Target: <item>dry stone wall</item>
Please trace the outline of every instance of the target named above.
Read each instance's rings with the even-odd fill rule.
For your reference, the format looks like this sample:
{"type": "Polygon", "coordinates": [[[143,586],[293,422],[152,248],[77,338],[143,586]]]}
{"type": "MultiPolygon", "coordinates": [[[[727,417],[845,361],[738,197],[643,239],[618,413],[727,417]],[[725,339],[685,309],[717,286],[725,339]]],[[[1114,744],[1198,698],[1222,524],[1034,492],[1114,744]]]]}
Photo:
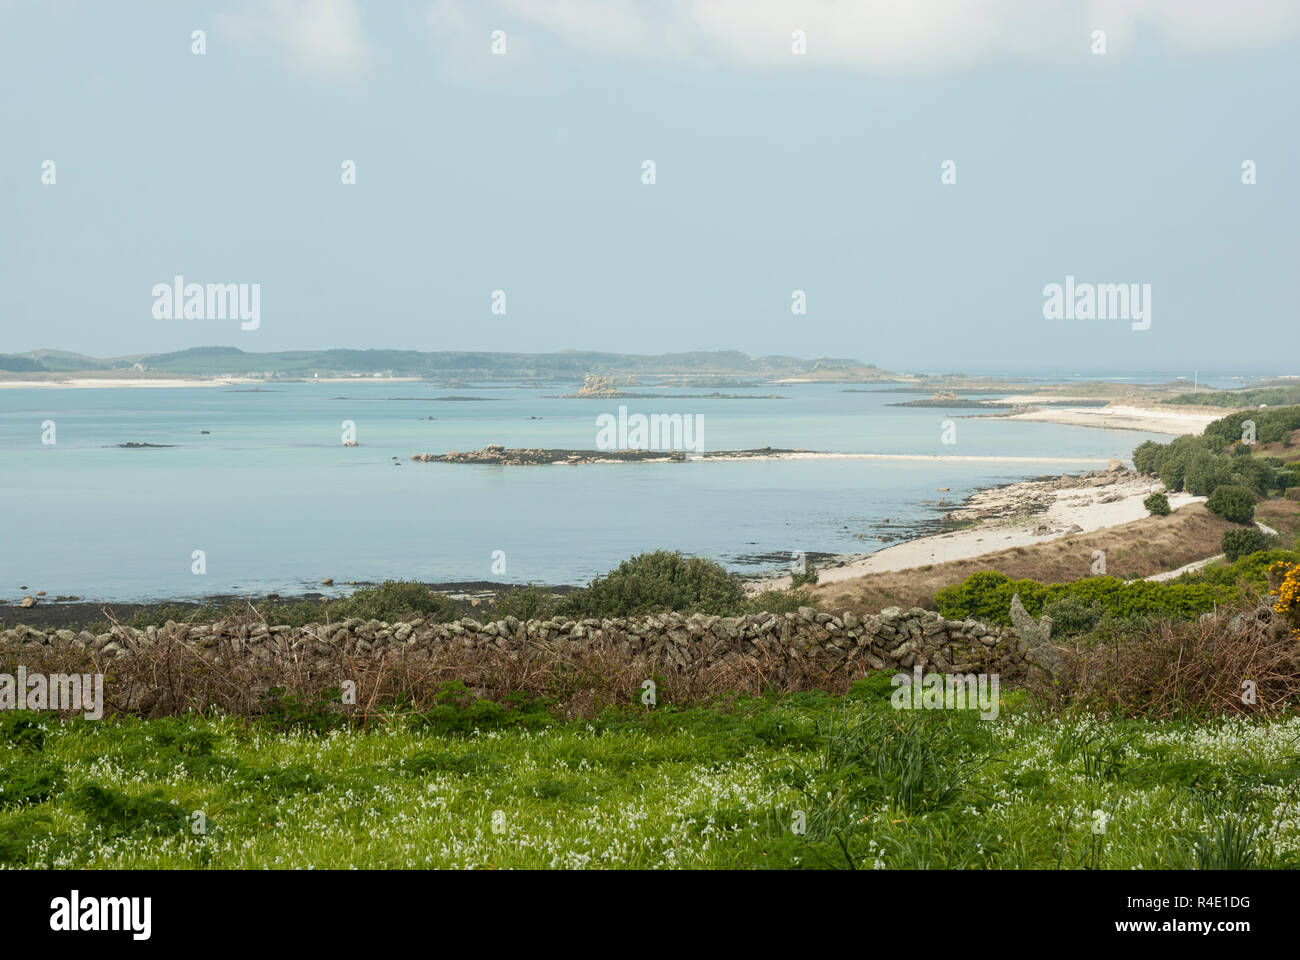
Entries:
{"type": "Polygon", "coordinates": [[[893,607],[863,618],[851,612],[836,615],[804,608],[794,613],[726,617],[669,613],[628,618],[571,620],[560,618],[522,622],[512,617],[483,623],[469,619],[444,624],[419,620],[389,623],[356,619],[294,627],[220,621],[210,624],[169,624],[139,630],[118,625],[103,634],[63,629],[43,631],[22,625],[0,632],[0,663],[21,664],[58,649],[104,667],[165,640],[180,643],[206,658],[241,658],[268,665],[288,656],[298,662],[331,662],[341,650],[353,656],[379,657],[387,651],[415,648],[432,651],[454,648],[497,653],[511,659],[600,648],[652,668],[662,663],[686,672],[739,659],[757,659],[779,678],[787,668],[816,666],[827,672],[910,669],[916,666],[937,672],[1020,674],[1027,667],[1029,650],[1014,631],[969,620],[949,622],[933,611],[893,607]]]}

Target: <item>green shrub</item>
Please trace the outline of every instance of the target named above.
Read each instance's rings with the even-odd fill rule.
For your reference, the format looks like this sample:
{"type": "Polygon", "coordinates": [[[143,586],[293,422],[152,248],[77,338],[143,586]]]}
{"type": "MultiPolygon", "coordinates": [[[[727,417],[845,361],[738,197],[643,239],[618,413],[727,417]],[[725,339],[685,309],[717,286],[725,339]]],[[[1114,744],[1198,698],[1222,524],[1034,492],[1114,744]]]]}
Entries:
{"type": "Polygon", "coordinates": [[[534,619],[548,619],[553,615],[555,604],[551,597],[530,584],[525,589],[515,588],[493,600],[493,610],[496,617],[501,618],[512,616],[523,621],[534,619]]]}
{"type": "Polygon", "coordinates": [[[800,607],[818,608],[821,601],[804,590],[766,590],[745,601],[739,613],[773,613],[782,614],[788,612],[797,613],[800,607]]]}
{"type": "Polygon", "coordinates": [[[1253,520],[1256,497],[1250,489],[1234,485],[1225,485],[1217,488],[1209,497],[1206,504],[1208,510],[1221,518],[1240,524],[1247,524],[1253,520]]]}
{"type": "Polygon", "coordinates": [[[1141,473],[1151,475],[1159,473],[1161,459],[1166,445],[1153,441],[1145,441],[1134,449],[1132,456],[1135,470],[1141,473]]]}
{"type": "Polygon", "coordinates": [[[1230,482],[1249,488],[1260,496],[1266,496],[1275,484],[1275,472],[1262,456],[1230,460],[1230,482]]]}
{"type": "Polygon", "coordinates": [[[1035,618],[1063,600],[1073,602],[1058,609],[1073,625],[1099,622],[1104,615],[1119,621],[1142,617],[1194,618],[1235,597],[1235,591],[1225,586],[1209,583],[1126,581],[1111,577],[1092,577],[1069,583],[1045,585],[1029,579],[1013,581],[1002,573],[982,571],[971,575],[964,582],[943,588],[936,593],[935,600],[940,613],[947,619],[973,618],[984,622],[1010,625],[1010,604],[1013,595],[1018,593],[1027,612],[1035,618]]]}
{"type": "Polygon", "coordinates": [[[969,575],[965,581],[942,588],[935,594],[935,602],[940,613],[947,619],[963,619],[970,618],[986,623],[1010,624],[1009,610],[1012,596],[1018,592],[1028,612],[1036,616],[1041,612],[1044,586],[1032,580],[1013,581],[1004,574],[993,571],[982,571],[969,575]]]}
{"type": "Polygon", "coordinates": [[[1205,449],[1191,454],[1187,462],[1183,480],[1185,491],[1195,496],[1208,496],[1219,486],[1231,482],[1234,477],[1231,459],[1220,454],[1213,454],[1205,449]]]}
{"type": "Polygon", "coordinates": [[[1143,504],[1151,516],[1168,516],[1171,512],[1170,504],[1165,493],[1161,492],[1155,492],[1146,497],[1143,504]]]}
{"type": "Polygon", "coordinates": [[[1264,551],[1241,556],[1235,563],[1208,566],[1193,574],[1184,575],[1179,582],[1199,582],[1218,586],[1233,587],[1241,583],[1261,592],[1267,587],[1267,568],[1276,562],[1300,563],[1300,550],[1268,549],[1264,551]]]}
{"type": "Polygon", "coordinates": [[[459,607],[447,597],[433,591],[423,584],[415,581],[398,581],[388,580],[376,586],[360,588],[347,598],[330,604],[329,608],[336,620],[349,617],[386,622],[391,622],[418,617],[425,619],[445,622],[458,619],[461,614],[459,607]]]}
{"type": "Polygon", "coordinates": [[[1244,556],[1276,547],[1279,541],[1277,536],[1267,534],[1255,527],[1244,527],[1225,531],[1221,538],[1221,548],[1229,562],[1234,562],[1244,556]]]}
{"type": "Polygon", "coordinates": [[[1089,601],[1080,597],[1068,595],[1044,605],[1044,613],[1051,618],[1053,625],[1052,635],[1058,637],[1075,636],[1087,633],[1095,629],[1109,614],[1105,605],[1096,601],[1089,601]]]}
{"type": "Polygon", "coordinates": [[[1274,475],[1274,483],[1273,488],[1285,493],[1286,490],[1292,487],[1300,486],[1300,472],[1289,468],[1276,471],[1274,475]]]}
{"type": "Polygon", "coordinates": [[[792,573],[791,588],[797,588],[806,585],[816,584],[819,580],[819,574],[816,567],[811,563],[807,563],[803,572],[792,573]]]}
{"type": "Polygon", "coordinates": [[[744,590],[739,580],[714,561],[667,551],[656,551],[633,557],[605,576],[593,579],[587,587],[564,598],[557,607],[557,613],[578,618],[627,616],[655,611],[702,612],[711,614],[732,615],[738,613],[745,601],[744,590]]]}

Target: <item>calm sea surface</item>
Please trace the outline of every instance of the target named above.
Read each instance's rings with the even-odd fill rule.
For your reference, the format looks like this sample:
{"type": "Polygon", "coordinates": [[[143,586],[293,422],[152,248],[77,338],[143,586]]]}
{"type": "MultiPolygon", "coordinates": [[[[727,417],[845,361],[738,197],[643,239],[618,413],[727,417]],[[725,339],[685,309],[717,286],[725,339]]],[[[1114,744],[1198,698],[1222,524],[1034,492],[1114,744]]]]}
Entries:
{"type": "MultiPolygon", "coordinates": [[[[959,417],[970,411],[887,406],[919,396],[831,383],[724,388],[725,393],[780,394],[788,399],[662,399],[616,401],[554,398],[577,385],[451,389],[427,383],[290,383],[251,387],[132,389],[0,389],[0,501],[3,505],[0,597],[15,598],[20,588],[117,601],[317,589],[322,578],[363,582],[402,577],[434,582],[582,583],[639,551],[667,548],[708,555],[743,573],[774,569],[789,552],[869,553],[890,542],[890,529],[931,521],[976,489],[1027,477],[1089,469],[1079,464],[824,460],[512,467],[411,463],[411,454],[476,449],[487,444],[593,449],[596,417],[626,404],[630,413],[698,413],[704,416],[704,449],[795,447],[830,452],[1124,459],[1148,433],[959,417]],[[941,444],[941,420],[955,417],[957,443],[941,444]],[[355,421],[359,447],[341,445],[344,420],[355,421]],[[195,550],[206,554],[206,575],[191,573],[195,550]],[[40,442],[46,420],[55,422],[56,444],[40,442]],[[493,551],[505,552],[505,575],[493,573],[493,551]],[[162,449],[123,449],[122,443],[169,444],[162,449]]],[[[700,394],[699,388],[635,389],[637,393],[700,394]]]]}

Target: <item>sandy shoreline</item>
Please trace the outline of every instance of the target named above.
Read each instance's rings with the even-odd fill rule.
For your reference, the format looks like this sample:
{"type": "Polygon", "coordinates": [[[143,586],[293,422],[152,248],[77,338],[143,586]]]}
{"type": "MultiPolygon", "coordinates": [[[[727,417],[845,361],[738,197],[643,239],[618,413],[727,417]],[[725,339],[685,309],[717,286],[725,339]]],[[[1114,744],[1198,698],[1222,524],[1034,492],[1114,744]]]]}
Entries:
{"type": "MultiPolygon", "coordinates": [[[[862,459],[933,462],[1008,463],[1062,463],[1105,467],[1109,462],[1107,458],[1003,456],[995,455],[899,454],[864,453],[798,452],[772,455],[771,459],[862,459]]],[[[711,457],[708,459],[728,459],[721,457],[711,457]]],[[[758,456],[746,459],[763,459],[758,456]]]]}
{"type": "MultiPolygon", "coordinates": [[[[1150,493],[1165,489],[1159,479],[1124,470],[1093,476],[1024,481],[975,493],[966,504],[947,515],[953,522],[976,521],[974,527],[917,538],[819,570],[819,583],[839,582],[872,573],[903,571],[958,560],[967,560],[1011,548],[1042,543],[1065,536],[1091,532],[1139,520],[1149,514],[1142,502],[1150,493]]],[[[790,575],[756,579],[750,583],[751,590],[789,586],[790,575]]],[[[1167,495],[1172,509],[1206,499],[1181,493],[1167,495]]]]}
{"type": "MultiPolygon", "coordinates": [[[[1213,414],[1182,410],[1147,408],[1121,404],[1102,407],[1053,407],[1024,412],[989,416],[990,419],[998,419],[1045,422],[1110,429],[1121,429],[1173,435],[1200,434],[1212,422],[1226,415],[1227,411],[1213,414]]],[[[1003,398],[1002,403],[1018,400],[1032,403],[1032,398],[1003,398]]]]}

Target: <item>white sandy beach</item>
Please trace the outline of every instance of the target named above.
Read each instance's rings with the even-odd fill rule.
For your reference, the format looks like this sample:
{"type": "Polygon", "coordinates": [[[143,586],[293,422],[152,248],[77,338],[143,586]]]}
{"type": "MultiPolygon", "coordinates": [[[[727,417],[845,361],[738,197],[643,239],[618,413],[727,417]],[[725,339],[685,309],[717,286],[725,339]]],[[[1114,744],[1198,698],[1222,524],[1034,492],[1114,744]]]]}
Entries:
{"type": "Polygon", "coordinates": [[[749,461],[807,459],[855,459],[897,461],[991,463],[1066,464],[1097,468],[1105,468],[1109,461],[1105,458],[1046,457],[911,454],[847,453],[804,451],[786,453],[759,454],[739,456],[688,456],[689,461],[749,461]]]}
{"type": "Polygon", "coordinates": [[[932,462],[1009,463],[1064,463],[1104,468],[1109,462],[1107,458],[1053,457],[1002,456],[994,455],[900,454],[860,453],[823,453],[801,452],[783,455],[789,459],[834,458],[932,462]]]}
{"type": "MultiPolygon", "coordinates": [[[[1171,435],[1200,434],[1208,424],[1224,416],[1227,412],[1214,414],[1158,408],[1147,408],[1119,404],[1103,407],[1046,407],[1038,410],[1001,416],[997,419],[1036,421],[1103,428],[1133,430],[1171,435]]],[[[1014,398],[1010,397],[1000,402],[1034,402],[1032,397],[1014,398]]]]}
{"type": "MultiPolygon", "coordinates": [[[[1052,498],[1046,511],[1018,521],[991,520],[972,528],[905,541],[839,566],[819,569],[819,583],[838,582],[871,573],[900,571],[957,560],[969,559],[1011,548],[1046,542],[1063,536],[1086,533],[1138,520],[1149,515],[1142,502],[1149,493],[1163,489],[1163,485],[1156,479],[1128,475],[1119,482],[1098,486],[1069,487],[1057,490],[1039,490],[1038,495],[1052,498]]],[[[969,505],[971,509],[1012,503],[1026,491],[1037,488],[1033,480],[975,494],[969,505]]],[[[1168,495],[1171,508],[1176,509],[1189,503],[1202,502],[1207,498],[1180,493],[1168,495]]],[[[789,586],[789,575],[778,579],[757,581],[751,589],[789,586]]]]}

